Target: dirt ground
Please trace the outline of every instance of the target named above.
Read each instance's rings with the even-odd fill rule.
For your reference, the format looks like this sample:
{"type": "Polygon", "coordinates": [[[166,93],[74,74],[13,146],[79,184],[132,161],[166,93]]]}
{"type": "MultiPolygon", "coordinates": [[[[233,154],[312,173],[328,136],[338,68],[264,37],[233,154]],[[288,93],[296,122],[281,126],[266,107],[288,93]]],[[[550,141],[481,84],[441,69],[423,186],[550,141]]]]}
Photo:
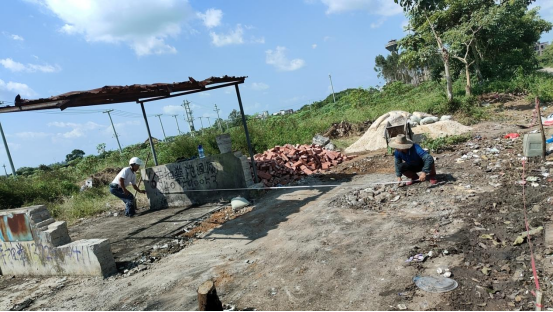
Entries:
{"type": "MultiPolygon", "coordinates": [[[[532,118],[531,106],[522,98],[504,96],[490,104],[493,120],[474,125],[474,138],[435,155],[440,184],[431,187],[427,182],[404,187],[381,183],[394,181],[393,158],[382,151],[365,154],[338,166],[331,173],[307,178],[300,184],[316,186],[312,188],[263,191],[250,207],[236,212],[221,203],[194,208],[170,209],[152,212],[141,208],[138,217],[130,219],[110,213],[83,221],[69,229],[72,238],[110,238],[120,273],[104,279],[83,277],[17,278],[0,276],[0,310],[197,310],[197,289],[206,279],[215,281],[220,300],[230,308],[266,310],[494,310],[534,310],[534,287],[528,241],[513,246],[515,240],[524,230],[524,214],[522,193],[522,139],[502,139],[507,132],[529,132],[537,128],[521,129],[516,124],[529,124],[532,118]],[[449,269],[459,286],[453,291],[436,294],[418,289],[413,282],[415,276],[438,276],[437,268],[449,269]],[[411,256],[430,253],[424,262],[406,262],[411,256]]],[[[527,181],[525,188],[529,224],[534,228],[545,225],[550,219],[553,163],[530,160],[524,167],[525,175],[539,178],[534,182],[527,181]]],[[[544,309],[552,308],[553,246],[546,246],[542,232],[532,238],[540,285],[544,293],[544,309]]]]}

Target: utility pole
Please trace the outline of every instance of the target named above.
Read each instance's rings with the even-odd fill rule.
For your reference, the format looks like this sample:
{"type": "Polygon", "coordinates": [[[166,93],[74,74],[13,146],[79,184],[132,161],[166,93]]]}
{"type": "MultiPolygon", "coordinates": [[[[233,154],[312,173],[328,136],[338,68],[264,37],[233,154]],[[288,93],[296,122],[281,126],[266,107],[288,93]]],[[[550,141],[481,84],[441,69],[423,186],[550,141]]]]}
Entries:
{"type": "Polygon", "coordinates": [[[209,127],[211,127],[210,121],[210,117],[205,117],[207,118],[209,127]]]}
{"type": "Polygon", "coordinates": [[[16,173],[11,156],[6,139],[4,134],[3,129],[0,122],[0,131],[4,144],[7,154],[11,167],[13,176],[15,177],[16,175],[16,173]]]}
{"type": "Polygon", "coordinates": [[[118,136],[118,135],[115,129],[110,113],[111,111],[112,113],[113,109],[109,110],[107,110],[102,113],[107,113],[109,117],[114,133],[116,139],[119,147],[120,152],[122,155],[122,150],[118,136]]]}
{"type": "Polygon", "coordinates": [[[191,135],[194,136],[195,129],[193,121],[193,118],[192,111],[189,106],[190,102],[186,100],[184,100],[182,105],[185,109],[187,120],[189,124],[191,135]]]}
{"type": "Polygon", "coordinates": [[[162,114],[158,114],[154,116],[157,117],[158,117],[160,122],[161,126],[164,136],[164,140],[167,141],[167,140],[164,129],[161,119],[162,114]]]}
{"type": "Polygon", "coordinates": [[[215,110],[213,111],[216,111],[218,118],[220,131],[223,132],[222,126],[221,123],[221,117],[220,119],[219,113],[220,109],[217,108],[217,104],[215,104],[215,110]]]}
{"type": "Polygon", "coordinates": [[[8,177],[7,170],[6,169],[6,165],[5,164],[3,165],[5,172],[5,176],[8,177]]]}
{"type": "Polygon", "coordinates": [[[199,118],[201,123],[201,128],[202,134],[203,136],[204,130],[202,118],[206,118],[204,117],[197,117],[199,118]]]}
{"type": "Polygon", "coordinates": [[[179,115],[172,115],[173,118],[174,116],[177,125],[178,133],[181,134],[180,128],[178,123],[177,116],[179,115]]]}
{"type": "Polygon", "coordinates": [[[333,85],[330,73],[329,76],[329,78],[331,85],[333,97],[334,103],[336,103],[335,96],[334,92],[333,85]]]}

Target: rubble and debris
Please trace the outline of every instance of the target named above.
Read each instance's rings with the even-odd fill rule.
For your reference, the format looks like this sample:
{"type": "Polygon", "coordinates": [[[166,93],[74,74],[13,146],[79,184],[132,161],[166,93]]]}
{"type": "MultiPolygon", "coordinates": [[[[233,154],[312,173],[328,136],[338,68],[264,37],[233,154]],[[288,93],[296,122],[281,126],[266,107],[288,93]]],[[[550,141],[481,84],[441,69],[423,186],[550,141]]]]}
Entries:
{"type": "Polygon", "coordinates": [[[543,226],[540,226],[540,227],[530,230],[529,232],[525,231],[520,234],[515,240],[512,245],[517,246],[515,245],[519,245],[525,242],[525,239],[529,236],[527,235],[534,236],[541,233],[543,230],[543,226]]]}
{"type": "Polygon", "coordinates": [[[328,150],[321,146],[316,144],[308,145],[293,145],[287,144],[283,146],[277,146],[263,153],[254,156],[257,167],[257,176],[262,179],[262,183],[266,186],[286,185],[293,181],[299,180],[302,176],[325,172],[331,168],[347,160],[350,160],[356,157],[355,155],[345,155],[339,152],[328,150]]]}
{"type": "Polygon", "coordinates": [[[236,211],[237,210],[248,206],[252,204],[246,199],[240,196],[236,197],[231,199],[231,203],[232,209],[236,211]]]}

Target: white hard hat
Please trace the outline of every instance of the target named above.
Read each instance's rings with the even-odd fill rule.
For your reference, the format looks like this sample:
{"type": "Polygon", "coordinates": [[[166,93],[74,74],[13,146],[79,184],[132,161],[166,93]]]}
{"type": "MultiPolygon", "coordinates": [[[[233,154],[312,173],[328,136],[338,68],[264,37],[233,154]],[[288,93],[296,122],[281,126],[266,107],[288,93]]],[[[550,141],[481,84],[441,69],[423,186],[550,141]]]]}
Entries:
{"type": "Polygon", "coordinates": [[[135,164],[140,166],[144,165],[143,164],[142,160],[137,157],[132,157],[129,162],[129,165],[135,164]]]}

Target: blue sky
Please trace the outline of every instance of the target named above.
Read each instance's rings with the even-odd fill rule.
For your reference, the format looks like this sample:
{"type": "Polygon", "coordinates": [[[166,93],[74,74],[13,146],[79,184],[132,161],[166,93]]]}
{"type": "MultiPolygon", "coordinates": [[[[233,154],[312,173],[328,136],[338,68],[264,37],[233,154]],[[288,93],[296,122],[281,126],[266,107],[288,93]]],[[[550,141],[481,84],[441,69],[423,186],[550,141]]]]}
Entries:
{"type": "MultiPolygon", "coordinates": [[[[331,91],[328,77],[331,73],[335,91],[382,84],[373,69],[375,55],[388,53],[384,48],[388,40],[402,37],[406,20],[400,8],[390,0],[292,0],[270,1],[246,0],[237,1],[185,0],[12,0],[0,2],[0,100],[12,105],[16,93],[27,99],[46,97],[71,91],[92,89],[108,85],[150,84],[184,81],[191,77],[199,81],[214,75],[249,76],[240,88],[246,114],[291,108],[295,109],[326,97],[331,91]]],[[[54,111],[1,114],[0,120],[6,134],[15,167],[34,166],[62,161],[72,149],[82,149],[87,154],[95,154],[97,144],[106,143],[108,149],[117,149],[117,144],[107,115],[101,112],[106,109],[116,109],[112,116],[123,146],[145,141],[147,136],[139,105],[132,103],[54,111]]],[[[171,115],[178,114],[179,127],[185,132],[189,129],[183,118],[182,100],[189,100],[195,117],[210,117],[211,123],[216,116],[213,105],[218,104],[222,118],[238,107],[234,89],[226,88],[180,98],[175,98],[146,104],[147,115],[164,114],[161,118],[167,135],[177,135],[177,124],[171,115]]],[[[540,0],[535,3],[541,7],[541,16],[553,22],[553,1],[540,0]]],[[[151,116],[149,120],[153,136],[163,138],[159,120],[151,116]]],[[[9,163],[3,145],[0,149],[0,165],[9,163]]],[[[551,34],[545,34],[542,40],[551,41],[551,34]]],[[[199,118],[195,123],[196,129],[200,128],[199,118]]]]}

